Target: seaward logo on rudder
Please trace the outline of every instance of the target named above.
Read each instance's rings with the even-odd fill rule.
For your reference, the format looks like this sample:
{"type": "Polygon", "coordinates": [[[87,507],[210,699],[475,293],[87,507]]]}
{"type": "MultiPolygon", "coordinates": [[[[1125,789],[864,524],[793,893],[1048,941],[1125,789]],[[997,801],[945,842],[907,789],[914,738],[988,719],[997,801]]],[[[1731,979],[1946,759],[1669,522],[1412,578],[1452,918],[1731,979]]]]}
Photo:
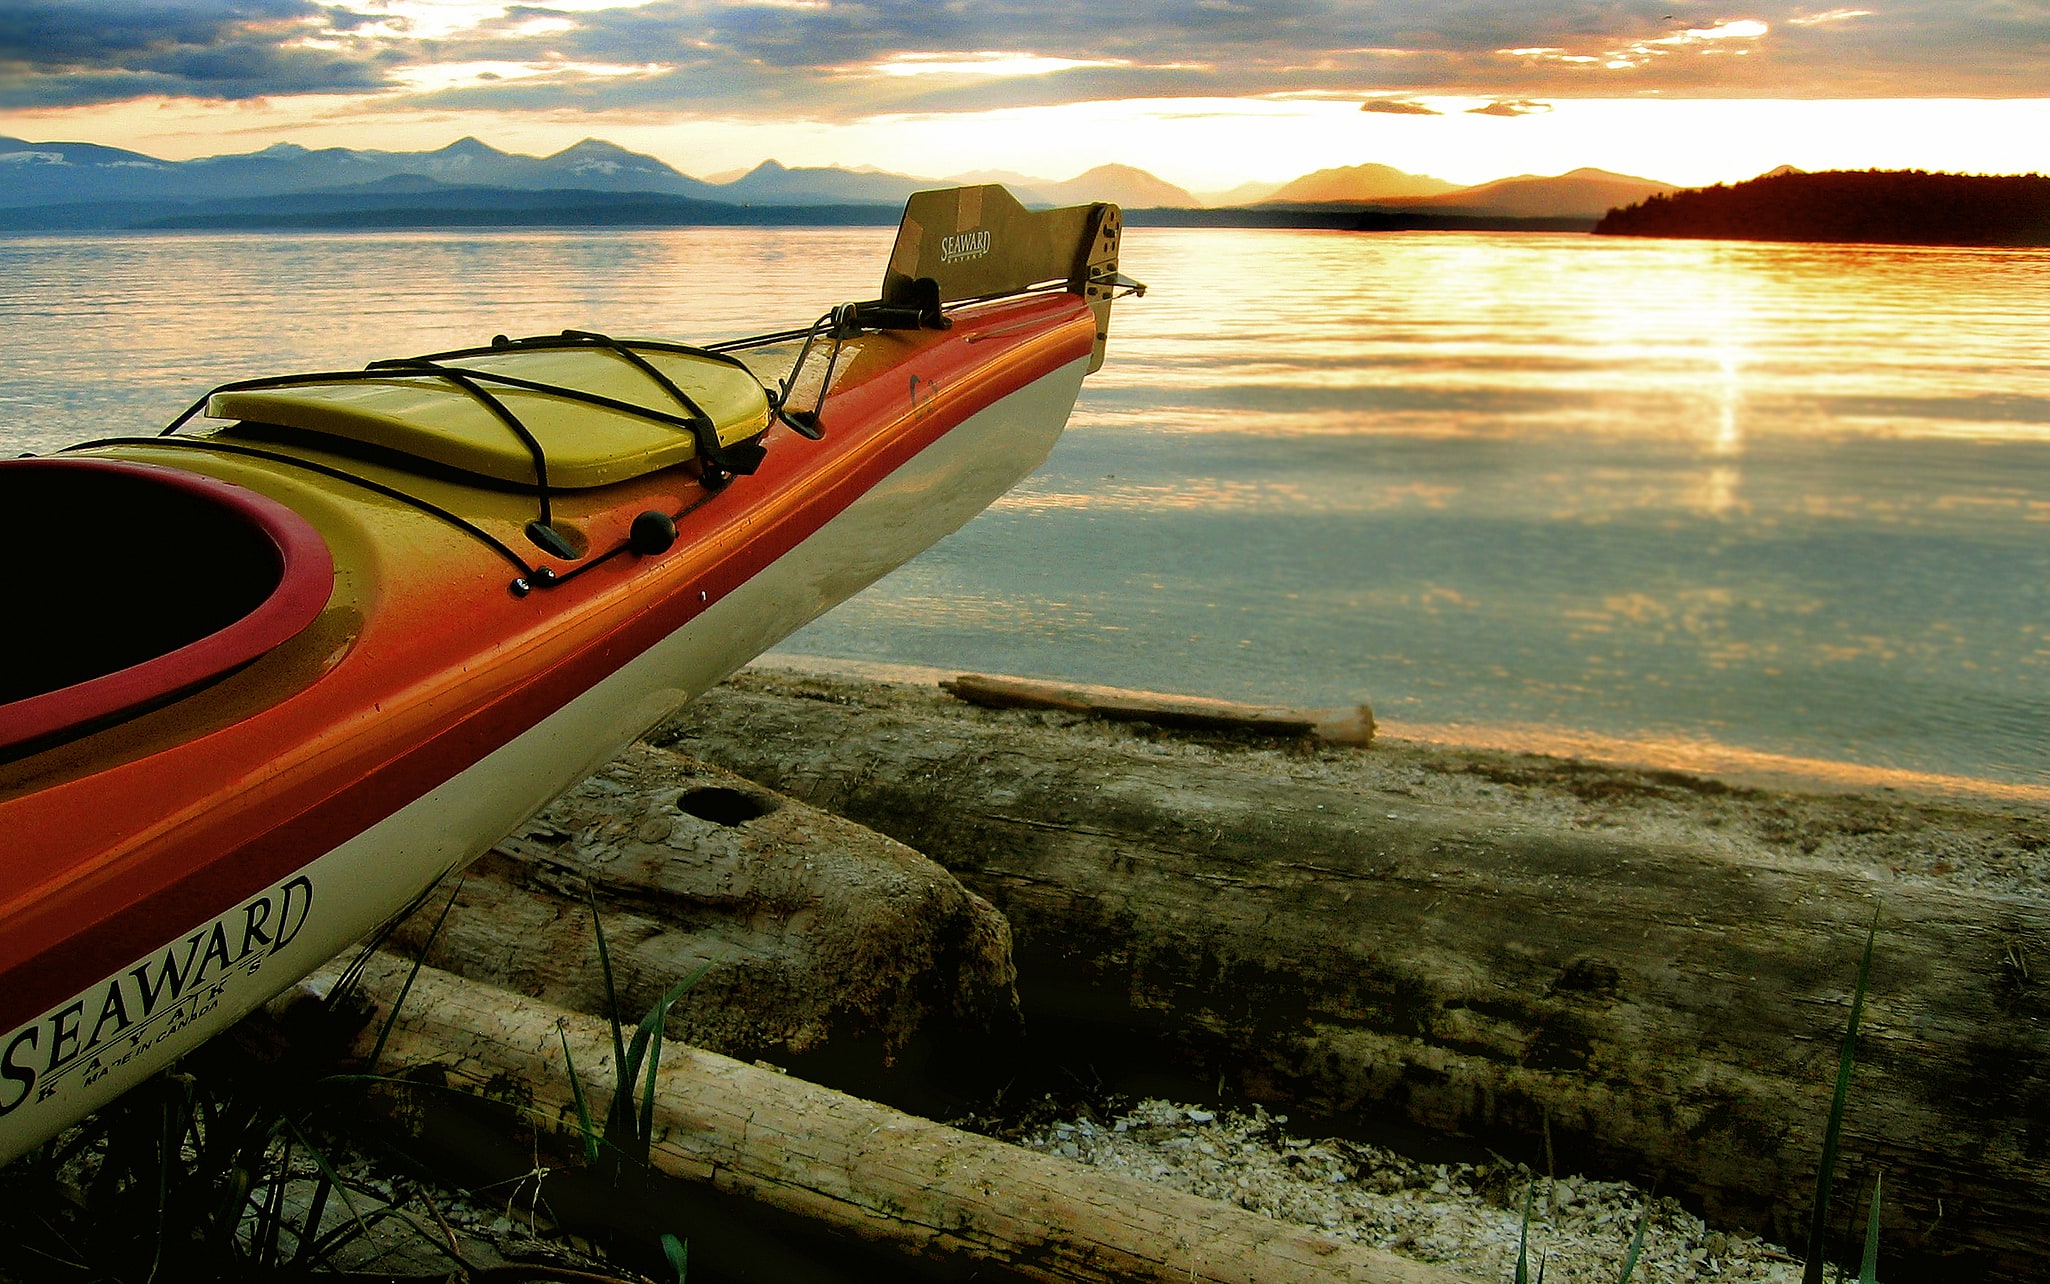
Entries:
{"type": "Polygon", "coordinates": [[[971,231],[945,236],[940,239],[940,263],[949,264],[987,256],[992,247],[993,235],[989,229],[977,229],[971,231]]]}

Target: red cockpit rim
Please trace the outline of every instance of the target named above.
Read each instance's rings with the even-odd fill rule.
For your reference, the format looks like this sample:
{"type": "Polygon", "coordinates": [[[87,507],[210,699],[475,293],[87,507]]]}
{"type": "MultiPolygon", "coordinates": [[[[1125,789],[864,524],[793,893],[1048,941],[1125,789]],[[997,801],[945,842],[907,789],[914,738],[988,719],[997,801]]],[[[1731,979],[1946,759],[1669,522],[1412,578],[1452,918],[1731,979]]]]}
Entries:
{"type": "MultiPolygon", "coordinates": [[[[0,482],[35,493],[64,495],[66,512],[81,497],[96,501],[124,520],[153,504],[205,518],[239,543],[242,560],[274,561],[262,583],[243,590],[261,599],[197,637],[132,663],[0,705],[0,754],[12,754],[97,727],[164,702],[253,661],[304,630],[323,611],[333,592],[334,562],[325,540],[307,520],[280,502],[229,482],[156,465],[92,458],[32,458],[0,462],[0,482]]],[[[45,593],[16,614],[15,630],[61,632],[60,618],[100,594],[119,596],[125,587],[120,576],[183,577],[202,587],[210,571],[207,547],[178,546],[171,532],[153,530],[138,517],[121,545],[126,565],[98,580],[107,558],[78,567],[78,578],[45,593]]]]}

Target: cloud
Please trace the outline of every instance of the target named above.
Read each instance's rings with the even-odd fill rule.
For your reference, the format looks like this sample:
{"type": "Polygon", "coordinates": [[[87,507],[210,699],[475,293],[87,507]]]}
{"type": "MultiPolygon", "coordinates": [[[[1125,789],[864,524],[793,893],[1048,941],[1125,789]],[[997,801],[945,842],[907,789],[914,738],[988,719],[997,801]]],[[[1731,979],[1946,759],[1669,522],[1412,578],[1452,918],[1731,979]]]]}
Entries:
{"type": "Polygon", "coordinates": [[[1802,16],[1789,17],[1786,21],[1795,26],[1811,26],[1844,21],[1864,17],[1873,16],[1873,11],[1859,9],[1840,8],[1802,16]]]}
{"type": "Polygon", "coordinates": [[[358,13],[339,7],[331,7],[326,10],[325,19],[329,29],[338,32],[354,32],[375,26],[385,20],[381,15],[358,13]]]}
{"type": "Polygon", "coordinates": [[[1487,116],[1511,118],[1538,113],[1550,112],[1554,108],[1548,103],[1527,99],[1510,100],[1504,99],[1491,102],[1483,106],[1469,109],[1467,113],[1487,116]]]}
{"type": "Polygon", "coordinates": [[[30,1],[10,3],[0,14],[0,60],[36,68],[86,63],[167,47],[208,46],[284,23],[320,22],[325,13],[319,6],[299,0],[225,0],[221,3],[128,3],[123,0],[71,0],[67,2],[30,1]]]}
{"type": "Polygon", "coordinates": [[[1636,39],[1608,39],[1578,42],[1569,46],[1524,46],[1497,50],[1500,55],[1522,61],[1526,65],[1552,65],[1603,72],[1636,71],[1664,60],[1711,57],[1732,53],[1746,55],[1772,31],[1770,23],[1748,18],[1716,22],[1709,27],[1684,29],[1661,36],[1636,39]]]}
{"type": "Polygon", "coordinates": [[[0,71],[5,73],[0,106],[15,107],[114,101],[152,95],[222,99],[377,89],[384,83],[383,68],[393,60],[389,51],[353,51],[301,43],[328,28],[329,9],[301,0],[195,0],[136,4],[125,0],[73,0],[62,4],[32,0],[0,10],[0,71]]]}
{"type": "Polygon", "coordinates": [[[868,64],[834,70],[857,75],[1005,77],[1034,76],[1091,67],[1127,67],[1132,65],[1128,59],[1080,59],[1049,57],[1025,52],[984,50],[965,54],[947,53],[898,53],[868,64]]]}
{"type": "Polygon", "coordinates": [[[416,65],[392,69],[391,79],[413,91],[431,92],[473,85],[490,86],[508,82],[531,82],[558,86],[586,84],[622,77],[647,77],[664,73],[668,68],[658,65],[637,66],[573,62],[555,57],[526,62],[489,61],[416,65]]]}
{"type": "Polygon", "coordinates": [[[1362,103],[1360,110],[1367,112],[1406,115],[1438,116],[1442,113],[1421,103],[1410,100],[1396,99],[1373,99],[1362,103]]]}
{"type": "Polygon", "coordinates": [[[1424,95],[1491,97],[1505,102],[1657,92],[1684,96],[2040,96],[2050,79],[2050,12],[2040,0],[1904,0],[1884,12],[1759,0],[1716,14],[1685,15],[1691,0],[1252,0],[1127,0],[1114,22],[1085,0],[553,0],[0,0],[0,105],[24,106],[159,94],[207,98],[346,92],[382,94],[386,104],[589,110],[611,106],[832,119],[1123,98],[1357,94],[1372,85],[1365,111],[1424,115],[1424,95]]]}

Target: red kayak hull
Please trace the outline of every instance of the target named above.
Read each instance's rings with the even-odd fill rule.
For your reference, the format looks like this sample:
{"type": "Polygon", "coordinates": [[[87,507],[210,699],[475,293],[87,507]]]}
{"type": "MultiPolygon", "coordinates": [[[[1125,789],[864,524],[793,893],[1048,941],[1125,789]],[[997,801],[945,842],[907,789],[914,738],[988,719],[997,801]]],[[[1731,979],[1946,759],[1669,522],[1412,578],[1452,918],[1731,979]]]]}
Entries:
{"type": "MultiPolygon", "coordinates": [[[[36,1144],[230,1022],[387,919],[678,705],[967,520],[1045,458],[1066,419],[1097,339],[1097,320],[1074,294],[1046,293],[959,310],[952,330],[867,335],[852,345],[822,403],[823,441],[773,426],[760,470],[714,493],[678,468],[557,501],[593,549],[612,546],[641,511],[682,511],[673,548],[577,562],[537,557],[560,581],[520,595],[505,557],[476,538],[375,491],[255,454],[171,444],[123,444],[89,452],[123,467],[177,468],[203,486],[240,488],[315,531],[333,554],[332,589],[299,636],[200,691],[0,766],[0,1162],[36,1144]]],[[[479,493],[480,525],[515,523],[520,496],[479,493]]]]}

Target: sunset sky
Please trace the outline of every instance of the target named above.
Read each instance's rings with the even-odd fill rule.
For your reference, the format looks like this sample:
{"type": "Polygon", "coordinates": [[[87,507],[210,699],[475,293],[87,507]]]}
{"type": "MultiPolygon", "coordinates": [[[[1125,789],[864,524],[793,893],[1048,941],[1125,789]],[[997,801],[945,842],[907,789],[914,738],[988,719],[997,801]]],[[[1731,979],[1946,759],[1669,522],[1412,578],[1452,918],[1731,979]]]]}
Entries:
{"type": "Polygon", "coordinates": [[[529,4],[461,0],[0,0],[0,133],[34,141],[96,141],[173,159],[254,150],[276,143],[420,151],[470,135],[507,150],[548,153],[593,135],[654,155],[700,178],[749,167],[769,156],[791,165],[866,165],[929,177],[995,168],[1060,179],[1107,161],[1134,164],[1200,193],[1371,160],[1464,183],[1589,165],[1688,184],[1745,178],[1775,166],[1928,168],[1983,172],[2050,171],[2050,0],[1870,0],[1871,8],[1715,0],[1126,0],[1118,5],[1061,0],[574,0],[529,4]]]}

